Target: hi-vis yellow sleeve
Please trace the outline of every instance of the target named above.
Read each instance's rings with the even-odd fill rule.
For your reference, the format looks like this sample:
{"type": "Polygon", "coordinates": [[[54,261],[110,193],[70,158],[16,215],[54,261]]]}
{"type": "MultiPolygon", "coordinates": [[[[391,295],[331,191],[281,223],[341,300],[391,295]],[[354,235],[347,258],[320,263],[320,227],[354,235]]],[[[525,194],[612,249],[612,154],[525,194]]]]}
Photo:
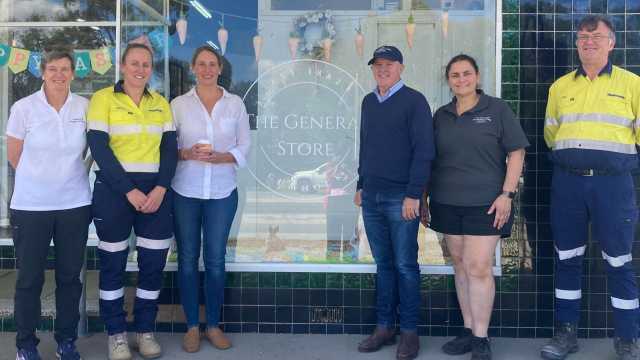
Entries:
{"type": "Polygon", "coordinates": [[[557,111],[557,103],[555,87],[553,85],[549,91],[548,101],[546,109],[545,117],[544,130],[544,139],[548,147],[551,149],[555,146],[555,137],[560,125],[559,121],[559,117],[557,111]]]}
{"type": "Polygon", "coordinates": [[[89,104],[87,116],[87,126],[88,130],[94,130],[108,132],[109,130],[109,111],[110,107],[109,96],[106,96],[104,89],[94,93],[89,104]]]}
{"type": "Polygon", "coordinates": [[[174,131],[176,131],[175,122],[174,124],[173,117],[173,113],[171,108],[168,102],[167,101],[163,101],[163,105],[165,117],[163,124],[163,132],[174,131]]]}
{"type": "Polygon", "coordinates": [[[636,144],[640,146],[640,78],[636,81],[636,85],[632,87],[633,90],[631,102],[633,110],[634,118],[634,134],[636,144]]]}

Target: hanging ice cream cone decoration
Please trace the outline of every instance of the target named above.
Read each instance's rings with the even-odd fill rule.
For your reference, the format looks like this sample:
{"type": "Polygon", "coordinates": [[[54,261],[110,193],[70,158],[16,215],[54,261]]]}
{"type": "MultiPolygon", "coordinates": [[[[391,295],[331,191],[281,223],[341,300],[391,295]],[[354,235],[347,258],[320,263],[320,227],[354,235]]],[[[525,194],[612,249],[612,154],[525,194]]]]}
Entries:
{"type": "Polygon", "coordinates": [[[182,10],[179,18],[176,23],[176,29],[178,34],[180,45],[184,45],[185,41],[186,41],[187,31],[187,26],[188,24],[185,16],[182,10]]]}
{"type": "Polygon", "coordinates": [[[291,32],[288,41],[288,45],[290,53],[291,58],[293,61],[296,57],[298,47],[300,40],[297,33],[293,32],[291,32]]]}
{"type": "Polygon", "coordinates": [[[229,35],[227,30],[224,27],[224,21],[220,23],[220,27],[217,33],[218,41],[220,45],[221,50],[221,54],[224,55],[226,51],[227,44],[229,35]]]}
{"type": "Polygon", "coordinates": [[[154,50],[149,38],[146,34],[143,34],[129,41],[129,44],[133,44],[135,43],[144,45],[148,47],[153,52],[154,50]]]}
{"type": "Polygon", "coordinates": [[[408,19],[407,23],[405,27],[407,40],[407,44],[410,50],[413,48],[414,40],[415,29],[416,27],[415,21],[412,13],[411,13],[408,18],[408,19]]]}
{"type": "Polygon", "coordinates": [[[358,56],[362,58],[363,57],[364,47],[364,37],[362,33],[361,26],[358,26],[358,28],[356,28],[356,34],[354,39],[356,52],[358,56]]]}
{"type": "Polygon", "coordinates": [[[253,38],[253,43],[255,58],[256,63],[258,63],[260,58],[262,47],[263,40],[262,36],[258,33],[253,38]]]}
{"type": "Polygon", "coordinates": [[[447,38],[448,32],[449,19],[449,15],[448,10],[444,10],[441,15],[442,24],[443,38],[447,38]]]}
{"type": "Polygon", "coordinates": [[[322,43],[323,56],[323,60],[327,62],[331,62],[331,55],[332,41],[330,38],[326,38],[322,40],[321,45],[322,43]]]}

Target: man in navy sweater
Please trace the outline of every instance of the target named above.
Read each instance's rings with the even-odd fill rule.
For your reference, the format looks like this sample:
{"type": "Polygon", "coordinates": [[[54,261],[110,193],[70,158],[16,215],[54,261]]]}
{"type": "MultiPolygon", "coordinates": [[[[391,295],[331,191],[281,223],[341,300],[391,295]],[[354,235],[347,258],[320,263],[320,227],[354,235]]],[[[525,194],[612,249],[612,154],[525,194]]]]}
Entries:
{"type": "Polygon", "coordinates": [[[432,115],[428,102],[421,93],[404,85],[400,77],[404,68],[401,51],[392,46],[383,46],[375,50],[373,57],[369,62],[377,87],[363,99],[361,112],[360,149],[357,191],[354,200],[355,204],[362,207],[365,228],[377,267],[377,325],[373,334],[359,344],[358,351],[363,352],[372,352],[395,342],[396,309],[399,313],[400,339],[396,357],[400,360],[414,359],[418,355],[419,341],[417,330],[420,299],[420,278],[417,256],[418,251],[417,236],[419,224],[419,201],[429,179],[432,161],[435,156],[432,115]]]}

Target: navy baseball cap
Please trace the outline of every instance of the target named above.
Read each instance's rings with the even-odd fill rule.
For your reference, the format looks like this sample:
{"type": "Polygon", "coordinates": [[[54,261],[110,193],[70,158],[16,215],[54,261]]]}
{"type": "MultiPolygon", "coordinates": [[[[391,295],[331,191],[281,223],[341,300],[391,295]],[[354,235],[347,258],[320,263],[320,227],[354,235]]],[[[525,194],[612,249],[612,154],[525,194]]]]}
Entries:
{"type": "Polygon", "coordinates": [[[369,60],[368,65],[370,65],[374,63],[376,59],[381,58],[393,61],[397,61],[402,64],[403,62],[403,58],[402,54],[399,49],[393,46],[388,45],[384,45],[377,48],[373,53],[373,57],[369,60]]]}

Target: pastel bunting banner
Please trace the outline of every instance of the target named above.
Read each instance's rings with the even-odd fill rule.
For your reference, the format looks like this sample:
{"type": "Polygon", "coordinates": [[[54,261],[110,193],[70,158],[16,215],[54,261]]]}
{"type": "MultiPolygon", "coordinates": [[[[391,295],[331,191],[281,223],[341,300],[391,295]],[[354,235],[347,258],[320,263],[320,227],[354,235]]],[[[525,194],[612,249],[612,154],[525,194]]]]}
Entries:
{"type": "Polygon", "coordinates": [[[152,46],[155,51],[162,54],[164,51],[164,32],[159,30],[154,30],[148,34],[149,39],[152,46]]]}
{"type": "MultiPolygon", "coordinates": [[[[12,47],[6,44],[0,44],[0,67],[8,65],[12,72],[16,74],[27,70],[35,77],[42,77],[40,66],[43,54],[40,52],[12,47]]],[[[80,78],[84,78],[90,74],[92,70],[102,75],[111,69],[115,55],[115,48],[111,47],[106,47],[94,50],[79,50],[74,52],[75,58],[75,75],[80,78]]]]}
{"type": "Polygon", "coordinates": [[[41,62],[41,53],[35,52],[31,52],[30,57],[29,55],[28,70],[34,77],[40,78],[42,75],[40,66],[41,62]]]}
{"type": "Polygon", "coordinates": [[[112,64],[109,49],[107,48],[101,48],[103,49],[93,50],[89,51],[92,67],[95,72],[101,75],[104,75],[111,68],[112,64]]]}
{"type": "Polygon", "coordinates": [[[87,76],[91,71],[91,59],[90,55],[88,51],[75,51],[75,75],[79,78],[83,78],[87,76]]]}
{"type": "Polygon", "coordinates": [[[13,48],[10,55],[9,59],[9,63],[8,65],[12,72],[16,74],[22,72],[28,67],[30,51],[23,49],[13,48]]]}
{"type": "Polygon", "coordinates": [[[11,51],[11,47],[7,45],[3,44],[0,44],[0,66],[2,66],[6,65],[9,59],[11,51]]]}

